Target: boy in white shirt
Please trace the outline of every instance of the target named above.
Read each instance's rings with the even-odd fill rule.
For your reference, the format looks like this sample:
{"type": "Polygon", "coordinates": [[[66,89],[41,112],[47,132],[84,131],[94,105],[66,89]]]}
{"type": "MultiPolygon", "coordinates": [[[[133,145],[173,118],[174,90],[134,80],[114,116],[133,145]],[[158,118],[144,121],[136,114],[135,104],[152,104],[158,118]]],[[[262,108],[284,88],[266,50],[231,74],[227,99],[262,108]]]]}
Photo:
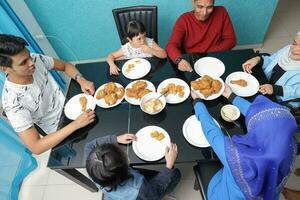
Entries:
{"type": "Polygon", "coordinates": [[[63,71],[69,76],[78,82],[83,92],[87,92],[92,95],[94,92],[94,87],[93,83],[85,79],[72,64],[43,55],[30,53],[27,49],[28,44],[24,39],[12,35],[0,34],[0,65],[7,75],[3,88],[2,99],[3,108],[9,121],[14,129],[19,135],[21,139],[30,151],[35,154],[40,154],[52,148],[58,144],[64,139],[75,131],[93,122],[95,115],[94,111],[89,110],[80,115],[77,119],[61,129],[57,130],[59,120],[63,107],[65,99],[63,94],[53,78],[49,73],[49,70],[54,69],[63,71]],[[47,133],[46,137],[41,137],[34,126],[35,123],[47,133]]]}

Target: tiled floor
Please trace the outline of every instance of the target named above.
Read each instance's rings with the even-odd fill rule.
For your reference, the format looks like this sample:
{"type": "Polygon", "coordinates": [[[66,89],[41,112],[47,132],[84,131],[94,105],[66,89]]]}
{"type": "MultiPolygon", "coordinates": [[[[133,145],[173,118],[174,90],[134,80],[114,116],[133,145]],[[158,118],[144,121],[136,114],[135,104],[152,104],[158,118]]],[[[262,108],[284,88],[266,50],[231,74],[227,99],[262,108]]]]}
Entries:
{"type": "MultiPolygon", "coordinates": [[[[84,189],[73,182],[65,178],[59,174],[46,168],[47,159],[49,155],[49,152],[37,157],[40,166],[36,171],[29,175],[24,182],[19,197],[20,200],[63,200],[67,199],[78,200],[101,200],[101,193],[92,193],[84,189]]],[[[281,0],[274,16],[265,40],[263,47],[259,49],[263,52],[272,53],[292,40],[296,32],[300,30],[300,0],[281,0]]],[[[179,167],[183,174],[181,182],[177,187],[174,193],[177,200],[194,200],[196,199],[201,200],[199,192],[193,190],[194,178],[192,170],[193,164],[181,164],[176,167],[179,167]]],[[[300,178],[292,175],[289,180],[287,186],[291,188],[300,190],[300,178]]],[[[295,167],[300,167],[300,158],[298,157],[295,163],[295,167]]]]}

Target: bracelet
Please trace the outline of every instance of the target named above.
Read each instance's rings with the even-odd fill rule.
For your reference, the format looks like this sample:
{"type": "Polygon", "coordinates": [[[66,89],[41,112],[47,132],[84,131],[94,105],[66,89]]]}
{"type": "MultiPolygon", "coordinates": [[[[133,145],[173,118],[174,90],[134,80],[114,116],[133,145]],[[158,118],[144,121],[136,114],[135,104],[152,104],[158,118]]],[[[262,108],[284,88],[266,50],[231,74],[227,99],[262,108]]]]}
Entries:
{"type": "Polygon", "coordinates": [[[74,78],[75,81],[79,81],[77,80],[81,77],[83,77],[81,73],[77,73],[74,78]]]}
{"type": "Polygon", "coordinates": [[[181,56],[179,57],[175,60],[175,64],[178,65],[183,58],[181,56]]]}

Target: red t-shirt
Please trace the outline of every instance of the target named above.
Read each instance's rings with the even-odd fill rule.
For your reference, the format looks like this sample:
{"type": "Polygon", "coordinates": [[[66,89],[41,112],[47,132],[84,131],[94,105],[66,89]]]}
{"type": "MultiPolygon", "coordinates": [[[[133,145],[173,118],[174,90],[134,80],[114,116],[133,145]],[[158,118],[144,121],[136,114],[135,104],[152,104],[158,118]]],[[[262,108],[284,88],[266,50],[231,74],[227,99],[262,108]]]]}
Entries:
{"type": "Polygon", "coordinates": [[[174,62],[183,53],[179,50],[182,49],[187,53],[200,53],[220,51],[229,50],[235,46],[236,42],[235,33],[229,16],[225,8],[221,6],[216,6],[210,16],[206,21],[201,21],[197,20],[192,11],[185,13],[179,17],[174,26],[173,31],[166,48],[168,55],[174,62]]]}

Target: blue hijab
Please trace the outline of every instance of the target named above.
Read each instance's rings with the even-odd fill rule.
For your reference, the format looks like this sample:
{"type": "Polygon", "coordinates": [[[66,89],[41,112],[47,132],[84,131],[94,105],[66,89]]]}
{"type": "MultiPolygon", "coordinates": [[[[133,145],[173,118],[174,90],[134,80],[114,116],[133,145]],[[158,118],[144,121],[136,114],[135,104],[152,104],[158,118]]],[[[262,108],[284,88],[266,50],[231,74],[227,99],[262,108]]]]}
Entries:
{"type": "Polygon", "coordinates": [[[250,106],[247,112],[246,111],[245,121],[248,133],[242,136],[233,136],[231,139],[225,136],[225,148],[227,160],[236,182],[247,199],[257,199],[272,200],[277,197],[285,184],[292,169],[292,165],[296,154],[297,148],[294,138],[297,129],[297,125],[295,120],[291,113],[284,107],[271,101],[263,96],[258,96],[250,106]]]}

